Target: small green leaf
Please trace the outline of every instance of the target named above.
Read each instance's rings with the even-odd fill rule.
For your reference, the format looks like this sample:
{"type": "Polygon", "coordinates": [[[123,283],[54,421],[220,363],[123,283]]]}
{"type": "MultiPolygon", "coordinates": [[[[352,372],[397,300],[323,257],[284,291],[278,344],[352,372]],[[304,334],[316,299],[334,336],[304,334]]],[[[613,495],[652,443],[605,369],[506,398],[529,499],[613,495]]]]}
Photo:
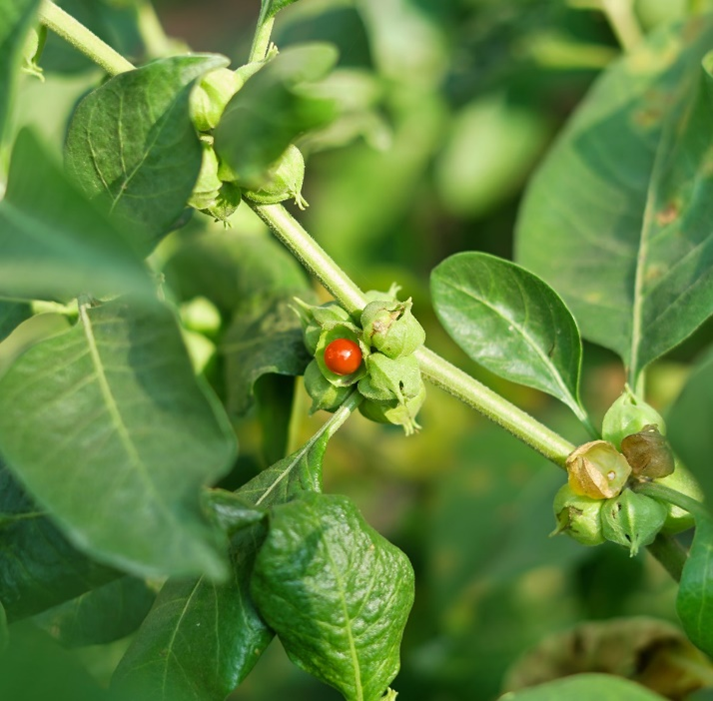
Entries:
{"type": "Polygon", "coordinates": [[[234,172],[241,183],[258,186],[267,169],[280,157],[297,136],[308,130],[326,125],[334,117],[335,109],[331,101],[309,96],[303,85],[323,78],[336,62],[337,54],[332,45],[315,43],[291,47],[283,51],[247,81],[244,87],[236,93],[228,104],[215,131],[215,150],[234,172]]]}
{"type": "Polygon", "coordinates": [[[239,416],[244,415],[253,404],[253,388],[256,381],[265,374],[302,375],[310,359],[304,344],[300,320],[292,308],[292,299],[295,293],[304,293],[301,289],[285,295],[272,297],[256,297],[242,309],[238,309],[219,347],[219,351],[225,360],[228,412],[239,416]]]}
{"type": "Polygon", "coordinates": [[[67,332],[38,343],[18,359],[0,380],[0,445],[9,465],[40,504],[48,510],[75,544],[98,558],[140,576],[169,574],[222,576],[225,570],[215,533],[204,520],[199,507],[199,487],[220,477],[231,465],[235,450],[234,435],[220,407],[195,379],[174,315],[165,307],[156,305],[151,309],[136,309],[120,299],[94,308],[80,305],[79,322],[67,332]]]}
{"type": "Polygon", "coordinates": [[[676,604],[677,612],[686,633],[692,642],[708,655],[713,655],[713,519],[698,517],[693,541],[681,577],[676,604]]]}
{"type": "Polygon", "coordinates": [[[2,148],[7,131],[11,108],[13,104],[14,88],[22,60],[25,41],[34,19],[40,0],[0,0],[0,157],[2,153],[2,148]]]}
{"type": "Polygon", "coordinates": [[[123,638],[136,630],[148,613],[156,597],[156,593],[142,580],[129,577],[122,577],[54,608],[50,609],[35,617],[34,622],[44,629],[66,647],[76,647],[105,644],[123,638]]]}
{"type": "Polygon", "coordinates": [[[300,667],[339,690],[348,701],[379,701],[398,671],[400,663],[399,649],[404,627],[414,599],[414,574],[408,558],[367,524],[347,497],[312,493],[274,508],[271,515],[268,535],[257,556],[251,587],[252,595],[266,621],[278,634],[290,658],[300,667]]]}
{"type": "Polygon", "coordinates": [[[78,596],[96,586],[100,586],[117,577],[119,573],[91,560],[72,546],[42,510],[33,503],[0,460],[0,558],[0,599],[10,622],[30,616],[78,596]]]}
{"type": "Polygon", "coordinates": [[[69,183],[59,167],[48,157],[31,132],[23,130],[18,137],[13,151],[6,196],[0,204],[0,294],[11,297],[54,299],[88,293],[98,296],[123,292],[155,298],[154,287],[143,264],[121,231],[104,216],[95,210],[69,183]]]}
{"type": "Polygon", "coordinates": [[[199,175],[202,159],[202,149],[189,115],[189,98],[193,84],[205,73],[228,64],[228,59],[219,55],[198,54],[190,56],[179,56],[158,60],[138,69],[117,75],[83,99],[77,108],[70,123],[65,150],[67,171],[88,198],[100,200],[106,210],[134,228],[137,243],[147,253],[162,236],[169,232],[185,208],[199,175]]]}
{"type": "Polygon", "coordinates": [[[579,381],[582,348],[578,328],[571,314],[559,296],[545,283],[536,276],[511,262],[478,252],[466,252],[451,256],[434,269],[431,280],[433,300],[436,311],[448,333],[471,358],[493,372],[511,381],[533,387],[557,397],[571,408],[579,418],[587,416],[579,403],[579,381]]]}
{"type": "Polygon", "coordinates": [[[32,310],[29,304],[21,302],[7,301],[0,299],[0,342],[6,338],[19,324],[32,316],[32,310]]]}
{"type": "Polygon", "coordinates": [[[645,365],[683,340],[711,313],[713,241],[708,224],[707,204],[713,180],[709,173],[711,127],[708,117],[711,79],[706,71],[701,80],[700,61],[713,42],[713,21],[709,15],[657,31],[601,75],[531,182],[521,211],[517,235],[517,260],[550,283],[563,297],[573,311],[586,338],[618,352],[630,370],[630,385],[645,365]]]}
{"type": "Polygon", "coordinates": [[[578,674],[520,691],[507,693],[500,697],[500,701],[571,701],[575,699],[579,701],[645,701],[663,701],[663,697],[650,691],[644,687],[621,677],[610,676],[603,674],[578,674]]]}

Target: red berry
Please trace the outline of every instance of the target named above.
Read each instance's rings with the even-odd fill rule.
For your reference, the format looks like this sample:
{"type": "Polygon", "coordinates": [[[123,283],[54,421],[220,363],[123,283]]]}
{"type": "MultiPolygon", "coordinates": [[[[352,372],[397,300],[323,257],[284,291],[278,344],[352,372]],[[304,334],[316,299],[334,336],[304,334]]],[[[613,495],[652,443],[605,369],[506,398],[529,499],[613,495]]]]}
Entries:
{"type": "Polygon", "coordinates": [[[328,344],[324,352],[324,361],[328,369],[332,372],[339,375],[348,375],[357,371],[361,365],[362,359],[362,353],[357,343],[349,339],[339,338],[328,344]]]}

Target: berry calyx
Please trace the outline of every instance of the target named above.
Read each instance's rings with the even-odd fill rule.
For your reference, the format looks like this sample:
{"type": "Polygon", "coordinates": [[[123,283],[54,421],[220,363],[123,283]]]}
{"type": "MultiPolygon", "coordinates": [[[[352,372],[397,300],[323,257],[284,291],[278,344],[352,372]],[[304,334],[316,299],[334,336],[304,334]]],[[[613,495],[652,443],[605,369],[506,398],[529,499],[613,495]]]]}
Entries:
{"type": "Polygon", "coordinates": [[[357,371],[361,365],[362,361],[362,353],[358,344],[350,339],[342,338],[337,338],[326,346],[324,353],[324,360],[325,364],[330,371],[338,375],[349,375],[357,371]]]}

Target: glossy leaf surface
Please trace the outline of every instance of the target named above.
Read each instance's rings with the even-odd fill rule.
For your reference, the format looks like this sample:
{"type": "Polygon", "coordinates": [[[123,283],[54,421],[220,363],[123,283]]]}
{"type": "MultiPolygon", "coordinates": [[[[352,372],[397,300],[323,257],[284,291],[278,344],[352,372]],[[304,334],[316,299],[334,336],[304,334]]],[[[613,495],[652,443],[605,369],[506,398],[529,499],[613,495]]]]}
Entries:
{"type": "Polygon", "coordinates": [[[662,701],[662,697],[635,683],[623,678],[598,674],[578,674],[518,692],[507,693],[501,697],[501,701],[571,701],[575,698],[579,701],[600,701],[604,698],[608,701],[662,701]]]}
{"type": "Polygon", "coordinates": [[[9,465],[39,502],[56,518],[69,538],[84,550],[104,561],[140,575],[207,573],[214,578],[225,572],[213,529],[209,528],[199,509],[200,485],[216,480],[229,468],[235,451],[234,436],[221,410],[195,379],[173,315],[165,306],[141,311],[120,300],[92,308],[80,306],[80,321],[68,332],[43,341],[21,356],[0,380],[0,445],[9,465]]]}
{"type": "Polygon", "coordinates": [[[431,280],[432,292],[436,312],[449,334],[471,358],[493,372],[514,382],[537,388],[558,398],[581,417],[584,413],[579,404],[579,376],[581,364],[581,341],[576,324],[565,304],[551,288],[536,276],[511,262],[478,252],[466,252],[451,256],[434,269],[431,280]]]}
{"type": "Polygon", "coordinates": [[[630,380],[633,384],[642,367],[687,337],[710,313],[713,294],[713,245],[706,208],[712,183],[707,168],[711,127],[707,117],[711,79],[706,70],[701,80],[700,61],[713,42],[713,21],[704,15],[684,25],[677,25],[657,32],[605,72],[588,95],[531,182],[519,219],[517,246],[518,261],[550,283],[561,294],[576,316],[585,338],[615,350],[630,369],[630,380]]]}
{"type": "Polygon", "coordinates": [[[275,508],[270,517],[269,533],[257,557],[250,589],[262,615],[279,636],[290,658],[299,666],[340,691],[348,701],[378,701],[399,670],[401,636],[414,599],[414,574],[408,558],[367,524],[349,498],[334,495],[306,494],[300,498],[275,508]]]}
{"type": "Polygon", "coordinates": [[[32,314],[31,308],[29,304],[20,302],[5,301],[0,298],[0,342],[6,338],[21,322],[29,318],[32,314]]]}
{"type": "Polygon", "coordinates": [[[204,73],[226,65],[229,60],[219,55],[198,54],[191,56],[179,56],[154,61],[139,69],[117,75],[83,99],[73,115],[66,142],[65,156],[68,173],[90,199],[99,199],[106,210],[134,228],[137,243],[146,251],[170,230],[185,208],[199,174],[202,160],[202,149],[189,115],[189,99],[192,86],[204,73]]]}

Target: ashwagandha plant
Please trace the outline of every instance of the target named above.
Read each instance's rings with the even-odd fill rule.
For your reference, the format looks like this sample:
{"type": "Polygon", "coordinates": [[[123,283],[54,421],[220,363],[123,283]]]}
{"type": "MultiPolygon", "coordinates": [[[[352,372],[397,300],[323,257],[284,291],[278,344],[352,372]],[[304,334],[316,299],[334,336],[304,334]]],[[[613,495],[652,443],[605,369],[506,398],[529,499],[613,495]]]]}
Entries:
{"type": "MultiPolygon", "coordinates": [[[[62,640],[99,643],[135,633],[106,690],[84,679],[72,698],[168,701],[221,701],[243,682],[275,634],[294,663],[353,701],[393,700],[403,632],[414,600],[414,572],[407,556],[366,523],[351,499],[322,491],[322,467],[328,442],[356,409],[372,421],[400,426],[407,436],[419,430],[418,416],[431,383],[476,409],[567,473],[554,502],[554,529],[590,547],[611,540],[634,554],[645,547],[679,583],[677,610],[688,639],[707,655],[713,655],[713,522],[704,501],[713,495],[710,467],[713,366],[710,357],[695,371],[665,419],[646,402],[646,367],[687,338],[713,314],[713,118],[713,16],[693,14],[642,39],[616,24],[630,47],[596,82],[532,179],[520,213],[515,263],[478,251],[455,253],[431,273],[432,302],[443,327],[468,356],[495,375],[554,396],[571,410],[592,439],[578,447],[426,347],[425,330],[397,289],[363,292],[282,204],[303,207],[304,158],[295,141],[336,119],[340,108],[326,80],[338,56],[332,45],[315,43],[276,48],[270,36],[277,13],[296,0],[263,0],[248,62],[235,69],[223,55],[182,51],[159,32],[155,59],[136,66],[50,0],[0,0],[0,351],[0,646],[5,647],[0,697],[33,699],[31,687],[16,687],[33,639],[17,622],[34,616],[62,640]],[[41,55],[48,30],[96,62],[107,76],[74,106],[64,140],[64,164],[58,164],[33,130],[12,128],[13,98],[20,71],[41,75],[41,55]],[[271,240],[247,235],[239,244],[238,277],[210,287],[227,265],[219,248],[163,252],[160,243],[198,214],[229,225],[238,208],[251,208],[293,256],[287,256],[271,240]],[[583,337],[619,354],[629,381],[597,429],[579,397],[583,337]],[[233,420],[252,409],[256,395],[269,466],[234,491],[214,486],[234,467],[237,449],[233,420]],[[314,411],[332,414],[305,444],[286,455],[294,381],[301,374],[314,411]],[[208,385],[202,342],[214,335],[237,298],[241,305],[224,337],[225,392],[208,385]],[[323,285],[334,300],[317,301],[293,258],[323,285]],[[49,308],[63,319],[48,328],[37,322],[49,308]],[[265,384],[272,376],[287,377],[289,385],[265,384]],[[115,619],[93,612],[119,609],[115,619]]],[[[585,675],[510,694],[510,699],[653,699],[661,697],[620,677],[585,675]]],[[[118,4],[150,12],[147,2],[118,4]]]]}

